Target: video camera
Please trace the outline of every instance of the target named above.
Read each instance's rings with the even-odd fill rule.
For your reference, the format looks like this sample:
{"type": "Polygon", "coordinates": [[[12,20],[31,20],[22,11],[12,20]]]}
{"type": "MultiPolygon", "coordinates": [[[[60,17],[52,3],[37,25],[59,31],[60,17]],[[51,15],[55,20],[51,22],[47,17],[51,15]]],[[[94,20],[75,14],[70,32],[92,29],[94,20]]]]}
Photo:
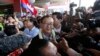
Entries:
{"type": "Polygon", "coordinates": [[[91,19],[87,22],[89,23],[89,27],[92,28],[96,27],[100,27],[100,19],[91,19]]]}
{"type": "Polygon", "coordinates": [[[73,1],[71,4],[70,2],[70,8],[73,7],[77,6],[77,3],[76,5],[73,1]]]}

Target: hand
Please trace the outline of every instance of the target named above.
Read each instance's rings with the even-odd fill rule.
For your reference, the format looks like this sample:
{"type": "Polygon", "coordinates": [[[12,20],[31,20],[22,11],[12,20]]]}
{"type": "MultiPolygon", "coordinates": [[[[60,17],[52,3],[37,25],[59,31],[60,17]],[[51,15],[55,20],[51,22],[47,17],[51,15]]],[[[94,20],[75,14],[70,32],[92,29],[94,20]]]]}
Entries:
{"type": "Polygon", "coordinates": [[[95,56],[100,56],[100,51],[95,49],[86,49],[92,52],[95,56]]]}
{"type": "Polygon", "coordinates": [[[68,42],[63,38],[62,39],[59,44],[59,45],[65,52],[69,47],[68,42]]]}
{"type": "Polygon", "coordinates": [[[58,46],[58,43],[56,39],[54,38],[53,37],[50,41],[56,46],[58,46]]]}
{"type": "Polygon", "coordinates": [[[83,56],[81,54],[77,52],[73,49],[69,47],[68,43],[63,37],[62,41],[60,41],[59,45],[60,45],[66,54],[68,54],[68,56],[83,56]]]}
{"type": "Polygon", "coordinates": [[[70,48],[65,52],[69,55],[67,56],[82,56],[82,54],[78,53],[78,52],[71,48],[70,48]]]}

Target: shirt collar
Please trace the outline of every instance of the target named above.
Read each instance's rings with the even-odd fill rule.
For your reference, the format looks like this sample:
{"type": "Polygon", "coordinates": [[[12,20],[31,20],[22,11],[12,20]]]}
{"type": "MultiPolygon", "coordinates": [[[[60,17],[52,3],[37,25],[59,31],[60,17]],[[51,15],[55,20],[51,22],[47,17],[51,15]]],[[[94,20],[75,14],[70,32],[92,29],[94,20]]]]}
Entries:
{"type": "Polygon", "coordinates": [[[31,30],[28,28],[26,28],[30,31],[34,30],[35,29],[35,25],[31,30]]]}

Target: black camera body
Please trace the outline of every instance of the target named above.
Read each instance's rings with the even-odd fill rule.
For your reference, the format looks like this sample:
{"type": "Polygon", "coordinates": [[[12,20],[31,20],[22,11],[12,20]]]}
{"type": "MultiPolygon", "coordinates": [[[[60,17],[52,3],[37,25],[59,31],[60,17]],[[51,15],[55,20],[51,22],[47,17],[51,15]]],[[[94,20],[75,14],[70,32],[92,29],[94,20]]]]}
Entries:
{"type": "Polygon", "coordinates": [[[91,19],[87,22],[89,23],[89,27],[91,28],[100,27],[100,19],[91,19]]]}
{"type": "Polygon", "coordinates": [[[71,4],[70,2],[70,7],[74,7],[78,5],[73,2],[71,4]]]}

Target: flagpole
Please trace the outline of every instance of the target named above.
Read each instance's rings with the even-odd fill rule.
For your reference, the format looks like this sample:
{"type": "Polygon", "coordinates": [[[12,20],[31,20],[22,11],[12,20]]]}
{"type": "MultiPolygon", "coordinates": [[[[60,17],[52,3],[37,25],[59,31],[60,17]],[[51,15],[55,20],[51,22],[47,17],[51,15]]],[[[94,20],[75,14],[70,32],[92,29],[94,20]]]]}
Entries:
{"type": "Polygon", "coordinates": [[[21,5],[21,0],[20,1],[20,15],[23,16],[23,11],[21,5]]]}
{"type": "Polygon", "coordinates": [[[81,5],[81,0],[79,0],[79,8],[81,5]]]}

